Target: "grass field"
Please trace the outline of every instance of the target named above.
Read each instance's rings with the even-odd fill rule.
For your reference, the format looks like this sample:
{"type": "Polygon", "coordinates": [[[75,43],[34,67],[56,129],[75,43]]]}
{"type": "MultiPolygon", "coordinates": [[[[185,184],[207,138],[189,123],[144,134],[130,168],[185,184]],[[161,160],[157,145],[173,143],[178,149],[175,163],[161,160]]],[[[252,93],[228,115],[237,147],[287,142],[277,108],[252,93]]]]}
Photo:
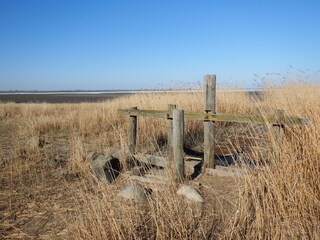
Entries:
{"type": "MultiPolygon", "coordinates": [[[[121,175],[111,184],[102,183],[96,180],[90,168],[89,156],[96,152],[111,154],[118,150],[127,148],[128,117],[118,114],[117,109],[137,106],[141,109],[166,109],[168,104],[177,104],[178,108],[190,111],[203,111],[202,93],[165,93],[157,94],[147,93],[122,96],[105,102],[89,103],[60,103],[56,104],[42,103],[0,103],[0,239],[247,239],[320,239],[320,106],[319,102],[320,86],[316,84],[301,83],[287,85],[264,93],[263,98],[254,98],[244,92],[218,92],[217,101],[217,111],[222,113],[263,114],[273,114],[275,109],[283,109],[287,115],[304,116],[310,120],[307,126],[294,126],[285,129],[285,136],[279,152],[269,125],[263,134],[258,133],[257,126],[251,125],[224,123],[217,123],[216,145],[234,147],[242,154],[238,164],[245,167],[250,161],[251,170],[244,171],[241,177],[201,177],[196,181],[185,182],[194,186],[204,197],[204,203],[191,202],[177,195],[175,183],[157,187],[149,197],[147,203],[138,203],[120,198],[117,195],[121,186],[129,180],[121,175]]],[[[137,147],[139,152],[166,155],[166,122],[162,120],[141,118],[138,123],[138,140],[137,147]]],[[[185,147],[198,152],[203,151],[203,123],[187,121],[185,127],[185,147]]],[[[125,159],[120,159],[124,169],[131,168],[125,159]]]]}

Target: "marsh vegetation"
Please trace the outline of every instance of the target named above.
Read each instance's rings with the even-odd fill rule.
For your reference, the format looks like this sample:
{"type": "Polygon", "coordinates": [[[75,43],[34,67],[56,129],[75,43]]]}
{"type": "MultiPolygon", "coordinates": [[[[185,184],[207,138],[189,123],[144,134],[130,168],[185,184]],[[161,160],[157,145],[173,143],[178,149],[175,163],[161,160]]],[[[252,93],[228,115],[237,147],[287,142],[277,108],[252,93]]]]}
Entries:
{"type": "MultiPolygon", "coordinates": [[[[218,123],[216,142],[219,146],[231,146],[238,150],[241,146],[242,161],[237,164],[244,165],[249,163],[253,166],[239,178],[226,177],[200,178],[196,186],[205,199],[204,203],[193,203],[176,195],[176,186],[172,184],[158,187],[148,198],[147,203],[138,203],[116,197],[120,186],[129,180],[121,175],[110,185],[97,181],[90,168],[89,155],[96,152],[111,154],[118,150],[127,148],[128,118],[118,113],[117,109],[138,106],[142,109],[166,109],[168,104],[176,104],[179,108],[191,111],[202,111],[202,92],[154,94],[150,93],[127,95],[104,102],[88,103],[51,104],[47,103],[0,103],[0,237],[4,239],[226,239],[244,239],[289,238],[316,239],[320,233],[320,106],[319,102],[320,85],[303,83],[287,85],[264,92],[263,98],[253,98],[245,92],[218,92],[217,111],[225,113],[260,114],[272,114],[275,109],[283,109],[287,115],[304,116],[310,120],[307,126],[292,126],[286,129],[280,153],[275,155],[273,146],[274,140],[271,132],[267,131],[262,139],[256,135],[257,127],[249,125],[224,123],[218,123]]],[[[137,146],[140,152],[162,156],[166,155],[166,122],[159,119],[139,118],[138,129],[139,134],[137,146]]],[[[201,122],[187,121],[185,127],[185,142],[186,148],[199,152],[203,151],[203,126],[201,122]]],[[[124,168],[129,168],[124,160],[120,159],[124,168]]]]}

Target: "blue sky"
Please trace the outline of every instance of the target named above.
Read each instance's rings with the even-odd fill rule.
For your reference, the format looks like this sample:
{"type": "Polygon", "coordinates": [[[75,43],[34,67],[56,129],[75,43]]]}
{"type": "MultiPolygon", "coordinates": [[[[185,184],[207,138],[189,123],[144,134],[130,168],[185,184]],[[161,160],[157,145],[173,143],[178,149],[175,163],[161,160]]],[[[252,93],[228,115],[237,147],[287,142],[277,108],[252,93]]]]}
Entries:
{"type": "Polygon", "coordinates": [[[251,1],[201,1],[178,0],[144,1],[140,0],[130,1],[112,1],[24,0],[0,0],[0,90],[59,90],[90,89],[133,89],[190,85],[202,80],[203,74],[216,73],[219,84],[239,85],[251,87],[268,73],[284,73],[302,70],[308,75],[319,76],[320,64],[320,1],[271,0],[251,1]]]}

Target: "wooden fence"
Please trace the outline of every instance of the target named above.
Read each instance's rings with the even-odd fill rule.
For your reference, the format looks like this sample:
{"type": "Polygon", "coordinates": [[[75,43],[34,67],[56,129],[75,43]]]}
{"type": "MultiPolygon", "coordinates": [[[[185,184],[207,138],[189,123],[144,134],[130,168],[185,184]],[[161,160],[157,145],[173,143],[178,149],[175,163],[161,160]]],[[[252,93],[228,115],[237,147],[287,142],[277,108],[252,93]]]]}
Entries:
{"type": "Polygon", "coordinates": [[[295,125],[305,125],[307,122],[305,118],[290,116],[285,116],[283,110],[277,110],[275,114],[270,116],[256,115],[248,115],[216,113],[216,75],[204,75],[204,112],[190,112],[175,108],[177,105],[169,104],[167,110],[142,110],[135,107],[128,109],[119,109],[119,112],[128,114],[130,116],[129,139],[129,151],[133,156],[136,152],[137,124],[137,116],[144,117],[162,118],[167,119],[168,137],[168,142],[172,148],[173,158],[173,167],[174,177],[176,181],[182,181],[184,177],[183,141],[184,137],[184,120],[198,120],[203,121],[204,127],[204,167],[215,168],[215,128],[214,121],[226,122],[249,123],[268,123],[273,125],[276,138],[280,141],[283,131],[284,126],[295,125]]]}

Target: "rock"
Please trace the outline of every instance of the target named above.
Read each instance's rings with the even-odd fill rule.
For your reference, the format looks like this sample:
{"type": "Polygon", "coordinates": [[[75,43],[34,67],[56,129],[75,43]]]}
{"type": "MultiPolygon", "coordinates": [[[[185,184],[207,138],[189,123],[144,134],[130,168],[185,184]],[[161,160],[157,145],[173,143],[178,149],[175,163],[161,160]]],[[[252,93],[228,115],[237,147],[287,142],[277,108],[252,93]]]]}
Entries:
{"type": "Polygon", "coordinates": [[[128,183],[122,188],[118,195],[124,198],[134,200],[138,202],[146,202],[147,198],[146,195],[146,191],[140,184],[134,183],[128,183]]]}
{"type": "Polygon", "coordinates": [[[121,167],[119,159],[111,155],[112,156],[106,156],[103,154],[93,154],[91,162],[91,166],[95,175],[99,180],[104,181],[109,183],[113,182],[120,173],[121,169],[121,167]]]}
{"type": "Polygon", "coordinates": [[[179,195],[182,195],[186,197],[188,199],[197,202],[204,202],[204,199],[197,190],[190,186],[186,185],[181,185],[177,191],[178,196],[179,195]]]}

